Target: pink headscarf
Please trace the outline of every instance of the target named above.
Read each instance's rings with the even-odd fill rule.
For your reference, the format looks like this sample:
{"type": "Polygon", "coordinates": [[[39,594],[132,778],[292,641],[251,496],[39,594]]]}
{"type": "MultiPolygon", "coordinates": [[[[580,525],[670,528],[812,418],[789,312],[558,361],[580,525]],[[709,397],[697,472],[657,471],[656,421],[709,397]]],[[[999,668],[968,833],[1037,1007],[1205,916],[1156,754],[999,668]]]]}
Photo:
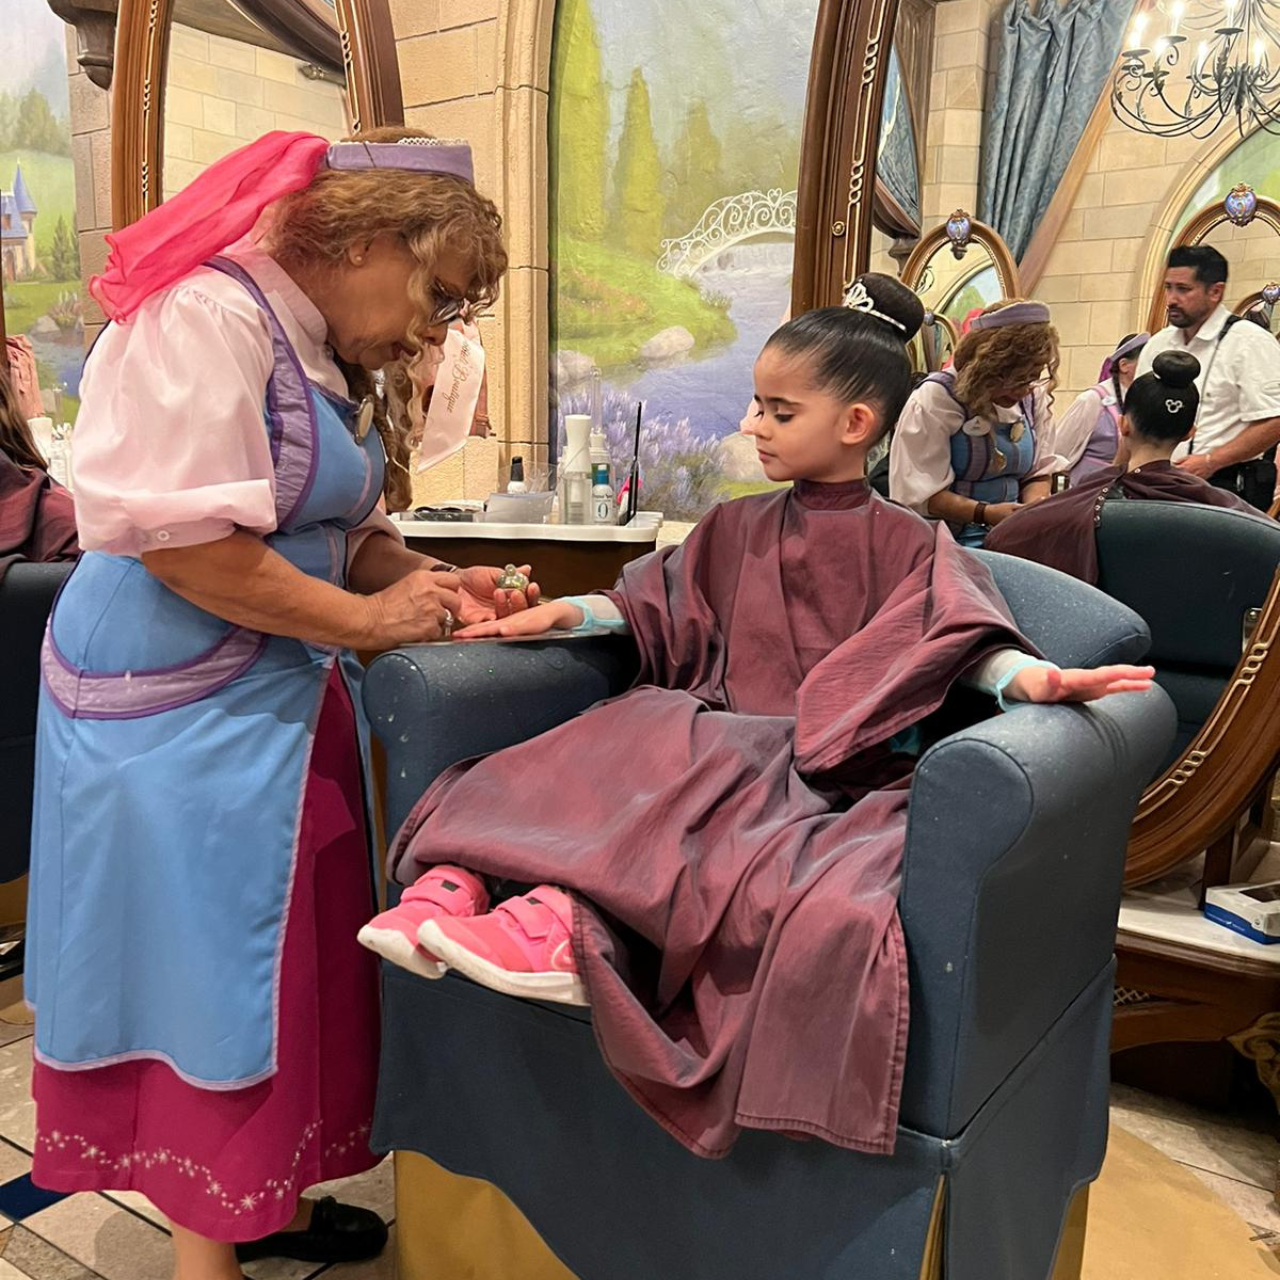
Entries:
{"type": "Polygon", "coordinates": [[[311,133],[274,131],[239,149],[208,168],[180,192],[127,228],[106,237],[111,250],[104,273],[90,281],[89,290],[112,321],[125,321],[148,296],[172,285],[217,253],[249,234],[268,205],[309,185],[323,165],[338,170],[394,169],[457,178],[471,185],[475,179],[470,147],[464,142],[412,137],[393,143],[354,141],[332,144],[311,133]]]}
{"type": "Polygon", "coordinates": [[[209,167],[184,189],[127,228],[106,237],[111,250],[103,273],[90,281],[89,289],[111,321],[126,321],[147,297],[172,285],[215,254],[249,233],[268,204],[308,186],[323,163],[329,143],[318,135],[275,131],[236,151],[209,167]]]}

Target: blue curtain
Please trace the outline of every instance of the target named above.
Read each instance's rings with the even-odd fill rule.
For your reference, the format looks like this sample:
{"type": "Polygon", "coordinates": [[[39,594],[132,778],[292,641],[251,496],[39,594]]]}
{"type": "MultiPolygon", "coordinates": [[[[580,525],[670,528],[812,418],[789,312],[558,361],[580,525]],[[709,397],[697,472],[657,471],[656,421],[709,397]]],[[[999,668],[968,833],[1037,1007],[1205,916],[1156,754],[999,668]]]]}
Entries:
{"type": "Polygon", "coordinates": [[[1016,260],[1021,258],[1063,175],[1114,66],[1136,0],[1040,0],[1038,13],[1028,0],[1013,0],[1001,21],[996,83],[985,119],[978,217],[999,231],[1016,260]]]}

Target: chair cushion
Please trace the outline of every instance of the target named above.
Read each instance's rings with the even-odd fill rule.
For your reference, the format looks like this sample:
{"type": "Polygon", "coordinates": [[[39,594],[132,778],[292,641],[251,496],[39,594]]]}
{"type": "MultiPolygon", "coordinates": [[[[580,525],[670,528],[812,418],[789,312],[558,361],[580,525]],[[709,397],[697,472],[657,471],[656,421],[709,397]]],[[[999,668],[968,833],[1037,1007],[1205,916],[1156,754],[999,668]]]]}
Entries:
{"type": "Polygon", "coordinates": [[[1133,609],[1147,622],[1152,638],[1150,657],[1156,667],[1201,668],[1206,675],[1217,671],[1224,682],[1240,659],[1245,611],[1264,605],[1280,561],[1280,523],[1261,515],[1193,504],[1142,501],[1105,503],[1097,535],[1100,589],[1133,609]]]}
{"type": "Polygon", "coordinates": [[[34,739],[40,682],[39,656],[47,619],[58,591],[74,566],[66,563],[45,564],[20,562],[12,565],[0,580],[0,671],[4,689],[0,697],[0,792],[0,883],[24,875],[28,867],[34,775],[34,739]]]}
{"type": "Polygon", "coordinates": [[[1112,663],[1136,663],[1146,656],[1151,638],[1142,617],[1130,607],[1079,580],[1030,561],[986,551],[972,551],[991,572],[1023,634],[1051,660],[1064,667],[1095,667],[1112,663]]]}

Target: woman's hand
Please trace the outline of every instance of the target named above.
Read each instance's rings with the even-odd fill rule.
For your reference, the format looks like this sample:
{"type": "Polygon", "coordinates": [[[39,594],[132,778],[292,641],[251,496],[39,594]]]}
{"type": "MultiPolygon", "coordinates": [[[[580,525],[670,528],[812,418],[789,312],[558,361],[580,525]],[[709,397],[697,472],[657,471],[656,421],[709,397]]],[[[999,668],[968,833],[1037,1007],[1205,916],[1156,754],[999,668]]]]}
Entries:
{"type": "Polygon", "coordinates": [[[1144,691],[1151,687],[1155,668],[1148,666],[1112,665],[1090,670],[1027,667],[1016,673],[1005,689],[1005,699],[1037,703],[1086,702],[1121,692],[1144,691]]]}
{"type": "Polygon", "coordinates": [[[1023,504],[1016,502],[1006,502],[1008,503],[988,504],[985,514],[985,522],[993,528],[1022,509],[1023,504]]]}
{"type": "Polygon", "coordinates": [[[368,637],[360,647],[370,649],[386,649],[405,644],[422,643],[448,638],[454,622],[461,616],[463,608],[462,580],[458,574],[419,570],[408,574],[392,585],[362,599],[369,609],[368,637]]]}
{"type": "Polygon", "coordinates": [[[583,610],[572,604],[561,601],[550,601],[538,607],[468,626],[455,634],[455,638],[467,640],[494,637],[529,636],[542,634],[554,630],[568,630],[582,624],[585,619],[583,610]]]}
{"type": "MultiPolygon", "coordinates": [[[[489,622],[523,612],[540,600],[541,592],[536,583],[531,582],[524,591],[499,590],[497,584],[505,571],[490,567],[473,567],[459,570],[461,585],[461,609],[457,618],[465,627],[489,622]]],[[[519,571],[527,577],[530,572],[529,566],[522,566],[519,571]]]]}

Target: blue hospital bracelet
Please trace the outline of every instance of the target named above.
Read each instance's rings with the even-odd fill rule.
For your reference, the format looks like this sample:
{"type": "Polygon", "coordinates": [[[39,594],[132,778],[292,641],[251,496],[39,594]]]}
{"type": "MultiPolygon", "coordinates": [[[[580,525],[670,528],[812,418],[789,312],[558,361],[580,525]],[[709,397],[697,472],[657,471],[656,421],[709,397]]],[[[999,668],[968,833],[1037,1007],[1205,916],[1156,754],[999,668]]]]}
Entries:
{"type": "Polygon", "coordinates": [[[559,602],[570,604],[580,609],[584,616],[583,621],[571,629],[573,634],[585,634],[597,629],[603,629],[611,631],[620,631],[628,629],[625,618],[609,619],[599,619],[585,597],[571,596],[559,598],[559,602]]]}
{"type": "Polygon", "coordinates": [[[1050,661],[1036,658],[1027,655],[1016,661],[995,684],[993,692],[1000,710],[1006,712],[1010,709],[1004,697],[1005,691],[1013,679],[1022,671],[1033,666],[1047,669],[1060,670],[1057,664],[1050,661]]]}

